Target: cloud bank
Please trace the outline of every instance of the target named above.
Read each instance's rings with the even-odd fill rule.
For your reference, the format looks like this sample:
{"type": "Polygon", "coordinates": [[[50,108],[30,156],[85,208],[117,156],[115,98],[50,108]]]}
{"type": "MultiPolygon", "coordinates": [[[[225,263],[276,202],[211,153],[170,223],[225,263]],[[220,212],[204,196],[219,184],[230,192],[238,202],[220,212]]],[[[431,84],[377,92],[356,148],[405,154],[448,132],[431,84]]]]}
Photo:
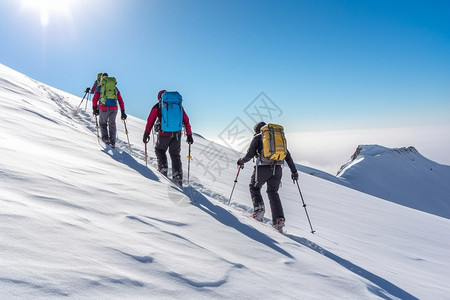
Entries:
{"type": "Polygon", "coordinates": [[[391,148],[413,146],[425,157],[438,163],[443,164],[450,165],[450,125],[442,125],[440,126],[427,126],[388,128],[359,129],[351,130],[286,133],[288,141],[288,147],[296,163],[312,167],[335,175],[341,166],[348,160],[359,144],[376,144],[391,148]]]}

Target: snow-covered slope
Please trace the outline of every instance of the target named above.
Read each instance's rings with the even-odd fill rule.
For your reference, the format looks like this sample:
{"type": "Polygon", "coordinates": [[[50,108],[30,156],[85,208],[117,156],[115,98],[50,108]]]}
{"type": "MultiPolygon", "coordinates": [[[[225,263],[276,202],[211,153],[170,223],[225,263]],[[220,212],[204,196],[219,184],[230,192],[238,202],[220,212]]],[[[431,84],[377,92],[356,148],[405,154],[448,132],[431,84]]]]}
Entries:
{"type": "MultiPolygon", "coordinates": [[[[446,299],[450,293],[450,262],[448,252],[450,248],[450,220],[400,206],[304,173],[300,174],[300,185],[316,235],[311,234],[296,186],[285,175],[280,193],[287,218],[286,235],[277,234],[269,225],[270,213],[262,225],[249,218],[251,212],[248,185],[252,168],[249,164],[241,171],[230,206],[226,205],[236,173],[236,152],[196,136],[192,149],[191,186],[186,189],[192,204],[187,196],[174,190],[154,169],[154,153],[149,143],[149,168],[145,167],[143,145],[141,141],[145,121],[131,117],[127,120],[131,147],[127,144],[121,121],[117,119],[120,132],[117,150],[103,149],[97,141],[94,117],[82,109],[76,114],[72,113],[81,99],[38,82],[4,66],[0,65],[0,220],[0,299],[253,299],[262,297],[272,299],[446,299]]],[[[191,116],[194,130],[201,133],[201,128],[195,128],[195,116],[191,116]]],[[[182,156],[187,157],[187,147],[184,143],[182,156]]]]}
{"type": "Polygon", "coordinates": [[[338,178],[344,181],[346,185],[361,191],[399,204],[450,219],[450,166],[438,164],[424,157],[413,147],[389,149],[378,145],[360,145],[347,163],[343,165],[338,174],[338,178]]]}

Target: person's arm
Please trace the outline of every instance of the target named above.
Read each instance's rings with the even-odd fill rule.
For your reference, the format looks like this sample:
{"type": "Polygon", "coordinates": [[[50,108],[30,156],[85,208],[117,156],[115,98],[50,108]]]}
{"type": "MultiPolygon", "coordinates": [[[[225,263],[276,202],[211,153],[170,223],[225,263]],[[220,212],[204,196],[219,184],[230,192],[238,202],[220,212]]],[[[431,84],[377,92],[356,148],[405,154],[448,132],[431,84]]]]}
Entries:
{"type": "Polygon", "coordinates": [[[183,123],[185,127],[186,133],[188,135],[192,135],[191,125],[190,124],[188,115],[185,112],[183,108],[183,123]]]}
{"type": "Polygon", "coordinates": [[[148,117],[146,126],[145,131],[143,137],[143,143],[148,143],[150,138],[150,133],[153,126],[155,122],[158,117],[158,110],[157,106],[154,106],[150,112],[149,116],[148,117]]]}
{"type": "Polygon", "coordinates": [[[158,117],[158,108],[153,107],[147,119],[147,123],[146,125],[145,132],[149,132],[150,133],[153,126],[155,122],[158,117]]]}
{"type": "Polygon", "coordinates": [[[239,159],[238,162],[239,165],[242,165],[250,160],[257,155],[259,146],[260,139],[261,141],[260,135],[256,135],[251,142],[246,154],[244,157],[239,159]]]}
{"type": "Polygon", "coordinates": [[[92,100],[92,103],[93,107],[99,106],[98,105],[98,101],[100,97],[100,94],[97,92],[96,91],[92,100]]]}
{"type": "Polygon", "coordinates": [[[119,90],[117,96],[119,104],[121,111],[124,111],[125,110],[123,98],[122,97],[120,92],[119,90]]]}
{"type": "Polygon", "coordinates": [[[96,90],[97,84],[97,80],[95,80],[92,87],[90,91],[91,94],[94,94],[96,90]]]}
{"type": "Polygon", "coordinates": [[[291,172],[291,177],[294,181],[297,180],[298,180],[299,176],[298,177],[298,172],[296,168],[295,164],[289,151],[287,149],[287,153],[285,159],[285,160],[289,167],[291,172]]]}

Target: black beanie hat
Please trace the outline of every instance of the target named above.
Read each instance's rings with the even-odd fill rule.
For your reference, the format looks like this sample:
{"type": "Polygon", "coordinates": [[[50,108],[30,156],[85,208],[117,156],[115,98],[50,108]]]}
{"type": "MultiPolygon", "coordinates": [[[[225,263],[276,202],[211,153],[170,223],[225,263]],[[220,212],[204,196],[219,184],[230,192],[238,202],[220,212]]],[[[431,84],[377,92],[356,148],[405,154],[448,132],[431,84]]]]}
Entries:
{"type": "Polygon", "coordinates": [[[255,134],[261,133],[260,132],[261,128],[267,124],[264,122],[260,122],[258,123],[254,126],[254,130],[255,134]]]}

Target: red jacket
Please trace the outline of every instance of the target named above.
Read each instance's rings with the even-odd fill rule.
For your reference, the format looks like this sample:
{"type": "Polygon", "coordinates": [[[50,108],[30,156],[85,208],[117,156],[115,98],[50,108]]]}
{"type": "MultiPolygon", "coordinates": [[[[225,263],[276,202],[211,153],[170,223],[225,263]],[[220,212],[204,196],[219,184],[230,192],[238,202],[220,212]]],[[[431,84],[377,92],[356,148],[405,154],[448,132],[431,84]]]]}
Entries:
{"type": "MultiPolygon", "coordinates": [[[[100,97],[101,85],[100,85],[98,86],[97,86],[92,102],[94,107],[98,105],[99,104],[98,101],[100,97]]],[[[117,90],[117,96],[120,108],[122,109],[120,110],[125,110],[124,103],[119,90],[117,90]]],[[[118,109],[118,107],[117,105],[111,106],[107,106],[100,103],[99,108],[100,110],[104,110],[105,111],[109,109],[110,110],[114,109],[118,109]]]]}
{"type": "Polygon", "coordinates": [[[96,90],[97,86],[97,80],[95,80],[93,85],[90,91],[91,94],[94,94],[96,90]]]}
{"type": "MultiPolygon", "coordinates": [[[[155,122],[159,117],[160,120],[159,103],[157,103],[152,109],[148,117],[146,126],[145,131],[146,132],[151,132],[151,130],[155,122]]],[[[188,135],[192,135],[191,126],[189,120],[189,118],[183,108],[183,123],[185,127],[186,133],[188,135]]],[[[165,133],[167,132],[160,131],[160,133],[159,134],[163,136],[168,136],[172,134],[170,133],[165,133]]],[[[177,134],[181,134],[181,130],[180,132],[177,134]]]]}

